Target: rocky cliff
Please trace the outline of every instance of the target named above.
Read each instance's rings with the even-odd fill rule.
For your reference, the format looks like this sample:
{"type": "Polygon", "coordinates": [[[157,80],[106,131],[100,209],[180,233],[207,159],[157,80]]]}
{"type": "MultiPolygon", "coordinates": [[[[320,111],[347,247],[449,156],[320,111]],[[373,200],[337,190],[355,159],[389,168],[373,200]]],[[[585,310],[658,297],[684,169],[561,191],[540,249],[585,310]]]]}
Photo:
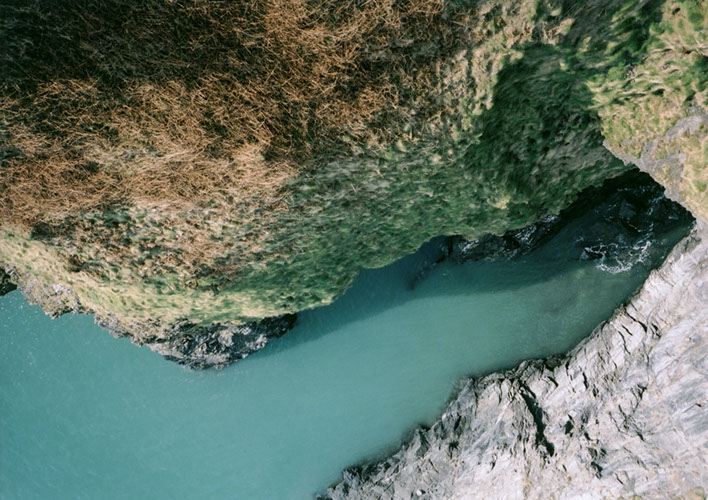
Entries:
{"type": "Polygon", "coordinates": [[[708,487],[708,282],[708,224],[700,221],[689,236],[678,244],[660,268],[652,273],[639,292],[586,340],[565,356],[525,362],[515,369],[466,382],[432,428],[417,430],[412,439],[399,452],[383,462],[345,471],[342,482],[329,490],[327,497],[337,499],[425,498],[434,499],[471,498],[705,498],[708,487]]]}
{"type": "MultiPolygon", "coordinates": [[[[168,330],[157,321],[134,321],[124,324],[114,317],[95,315],[95,322],[117,338],[127,337],[134,343],[148,347],[170,361],[196,369],[222,367],[241,359],[262,348],[272,339],[281,336],[291,329],[296,320],[295,314],[285,314],[280,316],[267,318],[260,321],[237,324],[222,324],[198,325],[186,320],[173,323],[168,330]]],[[[65,314],[89,314],[93,311],[84,307],[71,288],[59,284],[49,285],[29,275],[19,273],[15,268],[9,267],[4,270],[0,268],[0,296],[18,289],[31,304],[38,305],[50,316],[55,318],[65,314]]]]}
{"type": "MultiPolygon", "coordinates": [[[[218,360],[231,335],[214,332],[254,331],[255,322],[330,303],[352,283],[360,269],[382,266],[411,252],[433,236],[462,234],[469,238],[524,227],[566,207],[584,189],[628,170],[614,155],[644,168],[698,216],[708,207],[706,156],[706,3],[692,0],[611,0],[570,2],[554,0],[387,0],[346,4],[329,0],[277,2],[62,0],[54,2],[8,2],[2,5],[0,96],[0,264],[13,281],[51,314],[81,311],[94,314],[115,333],[149,345],[215,346],[218,360]]],[[[282,322],[273,320],[273,333],[245,342],[244,354],[281,332],[282,322]]]]}

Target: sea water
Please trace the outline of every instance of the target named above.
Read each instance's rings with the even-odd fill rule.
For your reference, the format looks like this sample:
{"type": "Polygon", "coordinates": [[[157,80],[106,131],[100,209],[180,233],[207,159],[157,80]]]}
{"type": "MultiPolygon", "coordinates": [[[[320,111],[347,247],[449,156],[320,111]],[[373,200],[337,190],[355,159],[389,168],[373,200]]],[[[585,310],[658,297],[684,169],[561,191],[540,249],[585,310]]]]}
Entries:
{"type": "Polygon", "coordinates": [[[516,365],[521,360],[565,352],[586,336],[638,287],[676,241],[688,231],[682,226],[651,242],[626,253],[630,260],[619,266],[574,257],[566,250],[578,244],[572,233],[562,233],[541,248],[510,262],[439,263],[441,241],[426,244],[419,252],[383,269],[362,272],[352,289],[332,305],[300,314],[296,328],[258,353],[223,370],[195,372],[166,361],[150,351],[113,338],[93,324],[91,316],[67,316],[52,321],[37,307],[27,305],[17,291],[0,299],[0,497],[4,499],[65,498],[108,499],[299,499],[310,498],[341,477],[341,469],[394,452],[416,427],[433,423],[463,376],[477,376],[516,365]]]}

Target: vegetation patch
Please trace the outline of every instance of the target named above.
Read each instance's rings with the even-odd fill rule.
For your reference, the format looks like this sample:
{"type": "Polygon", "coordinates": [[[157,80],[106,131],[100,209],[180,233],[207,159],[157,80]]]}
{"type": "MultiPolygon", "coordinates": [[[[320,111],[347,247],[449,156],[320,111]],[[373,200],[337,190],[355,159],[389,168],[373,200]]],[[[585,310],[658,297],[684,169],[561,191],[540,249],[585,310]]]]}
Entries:
{"type": "MultiPolygon", "coordinates": [[[[438,234],[480,235],[524,226],[567,206],[581,190],[627,169],[604,148],[634,157],[696,108],[706,109],[706,7],[702,3],[623,0],[592,2],[509,0],[472,1],[392,0],[335,2],[331,0],[260,0],[255,2],[86,0],[29,3],[4,0],[0,20],[3,72],[0,76],[0,228],[0,260],[48,283],[61,282],[74,289],[86,307],[104,315],[167,323],[188,319],[198,324],[245,321],[328,304],[351,284],[360,268],[386,265],[438,234]]],[[[705,129],[665,146],[667,156],[681,148],[683,180],[695,206],[705,205],[706,165],[705,129]]]]}

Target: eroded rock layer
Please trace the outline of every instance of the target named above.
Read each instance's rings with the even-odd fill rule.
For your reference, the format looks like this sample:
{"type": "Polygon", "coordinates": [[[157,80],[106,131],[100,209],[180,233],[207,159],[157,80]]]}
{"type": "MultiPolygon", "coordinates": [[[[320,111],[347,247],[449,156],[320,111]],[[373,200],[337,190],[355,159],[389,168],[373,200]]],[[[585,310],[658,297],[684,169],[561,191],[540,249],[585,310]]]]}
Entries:
{"type": "Polygon", "coordinates": [[[708,281],[708,226],[700,220],[691,234],[677,245],[661,268],[653,272],[637,294],[568,355],[523,363],[516,369],[465,382],[458,394],[431,429],[416,431],[411,441],[385,462],[345,471],[342,482],[329,490],[328,497],[336,499],[426,498],[431,499],[474,498],[625,498],[637,495],[643,498],[705,498],[708,487],[708,281]]]}

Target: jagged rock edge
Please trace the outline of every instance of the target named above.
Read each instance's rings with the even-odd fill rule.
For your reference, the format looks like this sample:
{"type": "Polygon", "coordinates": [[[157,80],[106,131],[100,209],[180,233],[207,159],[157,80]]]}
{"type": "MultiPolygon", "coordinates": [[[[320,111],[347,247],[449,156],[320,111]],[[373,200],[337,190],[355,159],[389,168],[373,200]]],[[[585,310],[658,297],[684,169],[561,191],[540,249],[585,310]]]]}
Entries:
{"type": "Polygon", "coordinates": [[[566,355],[522,362],[517,368],[466,381],[432,428],[420,428],[398,452],[382,462],[346,469],[342,482],[330,488],[324,498],[544,498],[621,497],[640,495],[644,498],[690,497],[705,498],[708,470],[705,453],[708,443],[708,308],[708,223],[699,220],[690,235],[677,244],[663,265],[652,273],[638,292],[585,340],[566,355]]]}

